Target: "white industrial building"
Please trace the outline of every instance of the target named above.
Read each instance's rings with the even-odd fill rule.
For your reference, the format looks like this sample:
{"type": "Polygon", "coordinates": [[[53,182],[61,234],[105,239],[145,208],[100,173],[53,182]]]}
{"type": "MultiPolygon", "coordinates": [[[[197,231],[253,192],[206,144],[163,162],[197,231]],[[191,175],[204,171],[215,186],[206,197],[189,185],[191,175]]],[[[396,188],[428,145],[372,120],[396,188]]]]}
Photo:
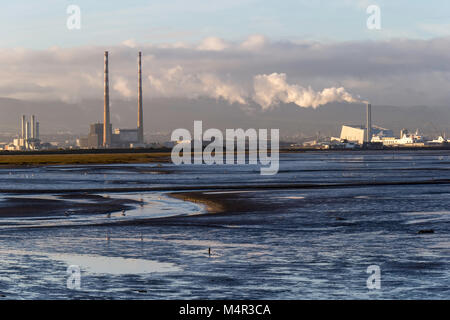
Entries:
{"type": "Polygon", "coordinates": [[[432,144],[430,145],[437,144],[443,144],[450,143],[450,140],[449,140],[442,136],[437,137],[439,138],[429,141],[427,141],[427,144],[432,144]]]}
{"type": "Polygon", "coordinates": [[[9,144],[4,147],[5,150],[35,150],[40,148],[40,143],[39,122],[36,121],[35,115],[31,115],[30,121],[27,121],[26,115],[22,115],[21,120],[21,131],[18,138],[14,139],[12,144],[9,144]]]}
{"type": "MultiPolygon", "coordinates": [[[[366,142],[367,134],[367,129],[365,126],[361,126],[343,125],[341,130],[340,141],[346,141],[356,143],[361,145],[366,142]]],[[[380,138],[381,139],[385,137],[392,137],[393,135],[392,130],[376,126],[372,126],[371,133],[370,142],[380,142],[380,138]]]]}
{"type": "Polygon", "coordinates": [[[422,136],[417,132],[413,134],[410,134],[407,129],[402,129],[400,133],[400,138],[397,138],[392,135],[384,136],[374,136],[371,141],[377,143],[381,143],[385,146],[409,145],[424,145],[424,141],[422,136]]]}
{"type": "Polygon", "coordinates": [[[361,144],[361,145],[364,143],[366,134],[366,128],[363,126],[359,126],[343,125],[341,131],[340,140],[342,141],[346,141],[361,144]]]}
{"type": "Polygon", "coordinates": [[[362,145],[365,143],[370,143],[373,132],[372,123],[371,117],[372,119],[371,104],[368,102],[366,112],[366,126],[356,126],[346,125],[342,126],[341,134],[340,139],[341,141],[345,141],[362,145]]]}

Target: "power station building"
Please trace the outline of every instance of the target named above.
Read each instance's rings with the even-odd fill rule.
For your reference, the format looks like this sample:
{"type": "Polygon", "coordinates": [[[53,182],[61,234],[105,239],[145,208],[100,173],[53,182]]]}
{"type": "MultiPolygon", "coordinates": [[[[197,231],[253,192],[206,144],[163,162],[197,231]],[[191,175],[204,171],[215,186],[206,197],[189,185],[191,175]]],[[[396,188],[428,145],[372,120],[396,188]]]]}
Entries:
{"type": "Polygon", "coordinates": [[[340,138],[341,140],[345,140],[349,142],[354,142],[359,144],[363,144],[365,140],[366,132],[366,128],[363,126],[359,126],[343,125],[341,131],[340,138]]]}
{"type": "Polygon", "coordinates": [[[90,125],[90,132],[87,138],[87,143],[88,147],[93,148],[98,148],[103,145],[103,123],[96,123],[90,125]]]}
{"type": "MultiPolygon", "coordinates": [[[[341,130],[340,139],[359,144],[363,145],[362,144],[367,141],[367,129],[365,126],[343,125],[341,130]]],[[[378,140],[374,141],[374,137],[390,137],[394,135],[392,130],[376,126],[372,126],[371,131],[371,135],[370,142],[378,142],[378,140]]]]}
{"type": "Polygon", "coordinates": [[[356,125],[358,126],[350,125],[343,125],[341,130],[340,139],[342,141],[346,141],[362,145],[366,143],[378,142],[378,138],[374,140],[374,137],[392,137],[393,135],[392,130],[372,125],[372,111],[371,104],[368,102],[366,112],[366,125],[356,125]]]}
{"type": "Polygon", "coordinates": [[[139,51],[138,58],[138,114],[137,129],[128,129],[118,128],[113,131],[112,125],[110,121],[109,72],[109,56],[108,51],[105,51],[104,56],[104,100],[103,123],[99,123],[91,124],[89,135],[79,139],[79,146],[83,148],[128,148],[141,147],[145,146],[144,141],[143,114],[142,78],[142,53],[139,51]]]}
{"type": "MultiPolygon", "coordinates": [[[[400,138],[396,138],[393,134],[386,136],[373,136],[372,142],[382,143],[385,146],[398,146],[402,145],[413,146],[421,146],[426,144],[422,136],[418,132],[410,134],[407,129],[402,129],[400,132],[400,138]]],[[[443,141],[440,143],[444,143],[443,141]]]]}
{"type": "Polygon", "coordinates": [[[440,139],[431,141],[427,143],[421,135],[417,132],[413,134],[409,133],[407,129],[402,129],[400,133],[400,138],[396,138],[392,130],[387,129],[372,125],[371,105],[369,103],[367,106],[366,122],[366,126],[361,126],[343,125],[341,130],[340,141],[345,141],[351,143],[362,145],[365,143],[369,143],[387,146],[423,146],[426,144],[442,144],[448,142],[442,136],[440,139]]]}
{"type": "Polygon", "coordinates": [[[22,115],[21,120],[21,131],[18,138],[14,139],[11,149],[20,150],[35,150],[39,149],[40,141],[39,122],[36,121],[36,116],[33,114],[28,122],[26,115],[22,115]]]}

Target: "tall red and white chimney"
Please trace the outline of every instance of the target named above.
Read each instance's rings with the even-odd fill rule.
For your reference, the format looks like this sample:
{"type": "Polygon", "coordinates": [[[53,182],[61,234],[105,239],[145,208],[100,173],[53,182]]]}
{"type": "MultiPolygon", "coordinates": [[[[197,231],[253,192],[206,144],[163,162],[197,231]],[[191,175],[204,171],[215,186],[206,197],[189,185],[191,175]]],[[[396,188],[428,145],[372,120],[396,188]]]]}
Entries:
{"type": "Polygon", "coordinates": [[[138,121],[137,125],[138,133],[138,141],[140,144],[144,143],[144,137],[143,118],[143,107],[142,86],[142,67],[141,58],[142,54],[143,53],[139,52],[138,59],[138,121]]]}
{"type": "Polygon", "coordinates": [[[108,51],[105,51],[104,56],[104,110],[103,133],[103,147],[107,148],[111,146],[111,133],[112,135],[111,128],[110,119],[109,96],[109,81],[108,58],[108,51]]]}

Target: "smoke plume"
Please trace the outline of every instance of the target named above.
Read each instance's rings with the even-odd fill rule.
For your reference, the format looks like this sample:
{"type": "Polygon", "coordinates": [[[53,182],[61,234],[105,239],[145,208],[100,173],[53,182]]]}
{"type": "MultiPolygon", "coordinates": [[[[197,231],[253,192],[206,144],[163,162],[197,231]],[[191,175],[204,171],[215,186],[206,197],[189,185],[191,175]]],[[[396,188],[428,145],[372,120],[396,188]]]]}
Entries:
{"type": "Polygon", "coordinates": [[[157,76],[150,75],[148,77],[153,89],[163,96],[171,97],[175,96],[193,99],[200,97],[208,97],[218,99],[223,99],[231,104],[235,103],[246,105],[252,100],[259,105],[264,110],[269,109],[281,103],[294,103],[301,107],[309,107],[316,108],[321,105],[334,102],[362,103],[360,99],[355,98],[342,87],[334,88],[326,88],[319,92],[315,91],[310,87],[306,88],[296,84],[288,84],[286,80],[286,74],[282,73],[277,73],[257,75],[253,78],[253,91],[250,84],[225,82],[213,73],[191,73],[185,72],[181,66],[177,66],[163,71],[157,76]]]}
{"type": "Polygon", "coordinates": [[[327,104],[331,102],[338,102],[359,103],[363,101],[355,98],[342,87],[338,87],[326,88],[321,91],[315,91],[310,87],[306,88],[299,85],[287,83],[286,74],[282,73],[273,73],[269,75],[264,74],[255,76],[254,79],[254,91],[253,100],[259,104],[264,109],[269,109],[281,103],[294,103],[300,107],[308,108],[309,107],[316,108],[319,106],[327,104]]]}
{"type": "Polygon", "coordinates": [[[231,104],[234,103],[247,104],[243,90],[236,85],[222,80],[217,76],[211,73],[201,72],[203,73],[193,73],[185,72],[181,66],[177,66],[161,72],[158,76],[149,75],[148,77],[153,89],[164,96],[171,97],[181,97],[193,99],[200,97],[207,97],[224,100],[231,104]]]}

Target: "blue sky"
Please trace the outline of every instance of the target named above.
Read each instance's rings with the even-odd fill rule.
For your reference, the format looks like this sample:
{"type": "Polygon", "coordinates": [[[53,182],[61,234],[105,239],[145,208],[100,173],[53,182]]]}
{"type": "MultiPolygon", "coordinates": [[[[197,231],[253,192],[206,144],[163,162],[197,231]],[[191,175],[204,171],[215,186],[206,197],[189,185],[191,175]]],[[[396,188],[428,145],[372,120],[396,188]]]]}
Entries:
{"type": "Polygon", "coordinates": [[[103,1],[75,0],[71,1],[59,0],[23,0],[9,1],[1,0],[0,21],[0,48],[20,47],[42,49],[55,46],[70,47],[89,45],[114,45],[129,39],[133,39],[140,43],[152,43],[197,42],[206,37],[213,36],[233,41],[239,41],[253,34],[262,34],[274,40],[291,40],[345,41],[374,40],[396,38],[427,39],[450,35],[450,1],[444,0],[327,0],[189,0],[129,0],[125,1],[115,0],[103,1]],[[369,4],[377,4],[381,7],[382,30],[377,31],[366,29],[367,14],[366,9],[369,4]],[[67,8],[71,4],[78,5],[81,9],[82,29],[69,31],[66,27],[67,8]]]}
{"type": "MultiPolygon", "coordinates": [[[[110,51],[110,88],[114,122],[124,126],[136,125],[134,117],[128,118],[128,122],[119,122],[134,113],[136,97],[136,58],[138,50],[143,52],[143,81],[144,101],[165,101],[170,109],[156,108],[159,117],[156,123],[172,121],[171,112],[180,110],[188,105],[207,101],[221,107],[208,113],[211,119],[222,119],[222,108],[233,106],[242,110],[251,118],[251,113],[270,112],[289,104],[312,108],[339,102],[360,103],[366,99],[374,105],[397,106],[449,106],[450,96],[450,1],[446,0],[236,0],[107,0],[33,0],[0,1],[0,98],[29,101],[40,111],[50,101],[85,110],[87,101],[96,101],[102,107],[103,91],[103,50],[110,51]],[[368,30],[366,8],[373,3],[381,8],[381,30],[368,30]],[[67,30],[68,5],[78,5],[81,10],[81,30],[67,30]],[[119,101],[124,102],[124,110],[113,107],[119,101]]],[[[41,111],[39,118],[47,119],[46,111],[41,111]]],[[[95,110],[101,120],[101,107],[95,110]]],[[[65,117],[51,122],[65,121],[65,117]]],[[[229,121],[237,120],[231,114],[229,121]]]]}

